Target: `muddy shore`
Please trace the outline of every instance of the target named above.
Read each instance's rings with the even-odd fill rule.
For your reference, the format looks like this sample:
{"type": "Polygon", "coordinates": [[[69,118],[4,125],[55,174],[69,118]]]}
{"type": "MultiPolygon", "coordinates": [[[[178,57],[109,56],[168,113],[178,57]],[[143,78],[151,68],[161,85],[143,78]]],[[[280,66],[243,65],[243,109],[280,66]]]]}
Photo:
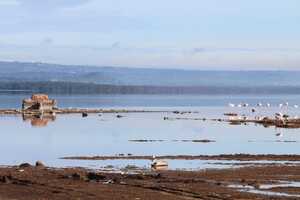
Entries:
{"type": "Polygon", "coordinates": [[[23,166],[5,167],[0,168],[0,199],[22,199],[26,200],[43,199],[52,199],[57,200],[64,199],[120,199],[124,200],[131,199],[163,199],[167,200],[184,199],[205,199],[209,200],[250,199],[254,200],[263,199],[299,199],[300,188],[297,186],[276,186],[276,184],[289,181],[296,182],[300,181],[300,166],[271,166],[247,167],[235,169],[217,170],[209,170],[193,172],[183,171],[150,171],[138,174],[122,173],[124,174],[97,172],[79,168],[71,168],[59,169],[21,165],[23,166]],[[237,187],[232,186],[242,186],[245,188],[253,188],[253,190],[243,190],[237,187]],[[264,193],[268,191],[270,195],[250,193],[257,191],[264,193]],[[270,184],[274,186],[266,189],[265,185],[270,184]]]}

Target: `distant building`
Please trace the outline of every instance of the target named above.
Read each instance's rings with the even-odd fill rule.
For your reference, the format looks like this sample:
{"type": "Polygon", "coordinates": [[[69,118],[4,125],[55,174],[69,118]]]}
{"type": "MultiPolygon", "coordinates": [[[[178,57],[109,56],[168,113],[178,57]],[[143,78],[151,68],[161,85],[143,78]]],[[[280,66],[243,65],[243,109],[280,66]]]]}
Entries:
{"type": "Polygon", "coordinates": [[[56,104],[56,100],[52,100],[48,98],[48,95],[44,94],[33,94],[31,98],[32,99],[24,99],[22,103],[22,108],[23,110],[34,111],[38,111],[49,112],[53,111],[54,108],[55,110],[56,104]]]}

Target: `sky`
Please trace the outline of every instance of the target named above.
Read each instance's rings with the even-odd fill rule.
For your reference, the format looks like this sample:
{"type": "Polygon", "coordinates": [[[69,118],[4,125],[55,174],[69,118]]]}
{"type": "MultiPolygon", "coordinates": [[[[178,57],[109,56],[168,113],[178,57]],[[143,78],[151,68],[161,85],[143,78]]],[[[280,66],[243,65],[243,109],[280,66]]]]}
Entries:
{"type": "Polygon", "coordinates": [[[300,70],[300,0],[153,0],[149,1],[143,0],[25,0],[0,0],[0,60],[9,61],[19,61],[42,62],[65,64],[134,67],[201,69],[214,69],[263,70],[267,69],[284,70],[300,70]]]}

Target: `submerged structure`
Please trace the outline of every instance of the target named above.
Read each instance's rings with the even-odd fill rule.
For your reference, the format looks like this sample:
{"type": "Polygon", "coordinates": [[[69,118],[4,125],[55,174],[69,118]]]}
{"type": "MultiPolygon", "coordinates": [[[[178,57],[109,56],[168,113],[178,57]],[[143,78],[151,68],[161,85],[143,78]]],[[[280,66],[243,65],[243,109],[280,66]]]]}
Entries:
{"type": "Polygon", "coordinates": [[[24,99],[22,103],[22,107],[23,111],[32,111],[49,112],[53,112],[53,111],[56,107],[57,102],[56,101],[56,100],[49,99],[48,95],[44,94],[33,94],[30,99],[24,99]]]}

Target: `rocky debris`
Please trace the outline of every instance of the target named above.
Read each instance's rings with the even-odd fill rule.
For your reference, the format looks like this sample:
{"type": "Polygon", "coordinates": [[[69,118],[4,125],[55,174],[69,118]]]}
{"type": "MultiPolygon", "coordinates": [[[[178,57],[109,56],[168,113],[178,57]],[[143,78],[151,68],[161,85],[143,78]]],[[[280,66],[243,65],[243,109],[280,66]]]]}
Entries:
{"type": "Polygon", "coordinates": [[[136,140],[129,140],[129,142],[163,142],[166,140],[160,140],[146,139],[138,139],[136,140]]]}
{"type": "Polygon", "coordinates": [[[93,181],[98,181],[103,180],[107,177],[99,173],[93,172],[89,172],[87,175],[88,180],[93,181]]]}
{"type": "Polygon", "coordinates": [[[40,168],[44,168],[45,166],[42,161],[36,161],[35,166],[40,168]]]}
{"type": "Polygon", "coordinates": [[[71,176],[73,180],[81,180],[85,178],[80,174],[76,172],[71,175],[71,176]]]}
{"type": "Polygon", "coordinates": [[[103,184],[113,184],[115,182],[112,180],[106,180],[108,181],[104,181],[103,184]]]}
{"type": "Polygon", "coordinates": [[[124,169],[127,170],[134,170],[139,169],[139,167],[134,165],[127,165],[127,167],[126,165],[124,169]]]}
{"type": "Polygon", "coordinates": [[[117,118],[121,118],[125,116],[120,115],[116,115],[117,118]]]}
{"type": "Polygon", "coordinates": [[[185,142],[191,142],[200,143],[204,143],[217,142],[215,140],[203,139],[201,140],[185,140],[187,141],[183,140],[181,141],[185,142]]]}
{"type": "Polygon", "coordinates": [[[12,178],[9,174],[8,176],[1,176],[0,179],[1,184],[2,183],[6,183],[7,184],[11,182],[12,178]]]}
{"type": "Polygon", "coordinates": [[[196,171],[182,171],[176,170],[155,172],[146,170],[135,174],[131,173],[124,174],[120,173],[103,173],[91,172],[90,170],[81,168],[62,168],[39,170],[34,167],[20,175],[17,171],[18,167],[6,167],[0,168],[0,193],[2,199],[53,199],[57,200],[70,199],[113,199],[118,200],[141,199],[157,199],[172,200],[195,199],[223,200],[236,199],[252,200],[273,199],[283,200],[284,199],[298,199],[299,187],[277,187],[275,183],[296,181],[300,167],[296,165],[292,166],[271,164],[263,166],[258,164],[253,166],[239,168],[225,169],[212,169],[196,171]],[[239,188],[230,187],[238,185],[249,187],[262,192],[266,192],[266,194],[253,194],[248,191],[243,191],[239,188]],[[282,196],[277,196],[267,193],[272,191],[279,192],[290,195],[290,197],[282,196]],[[267,184],[273,184],[277,188],[265,189],[261,186],[267,184]],[[92,179],[86,179],[89,172],[92,179]],[[67,179],[61,179],[64,175],[67,179]]]}
{"type": "Polygon", "coordinates": [[[32,167],[32,165],[28,163],[23,163],[19,165],[19,168],[27,168],[32,167]]]}
{"type": "Polygon", "coordinates": [[[83,111],[82,116],[83,118],[88,116],[88,113],[84,112],[83,111]]]}
{"type": "Polygon", "coordinates": [[[224,113],[225,116],[238,116],[238,114],[236,113],[224,113]]]}

